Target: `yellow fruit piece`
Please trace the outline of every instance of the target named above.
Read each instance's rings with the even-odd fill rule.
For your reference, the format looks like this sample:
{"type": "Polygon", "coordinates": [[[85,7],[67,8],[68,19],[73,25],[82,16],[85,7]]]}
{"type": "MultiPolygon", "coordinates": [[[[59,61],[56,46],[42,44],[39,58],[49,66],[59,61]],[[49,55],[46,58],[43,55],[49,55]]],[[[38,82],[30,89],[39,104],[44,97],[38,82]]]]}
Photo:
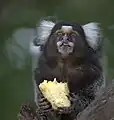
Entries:
{"type": "Polygon", "coordinates": [[[47,98],[47,99],[52,105],[53,109],[57,109],[59,107],[70,107],[70,101],[67,96],[69,95],[69,90],[67,84],[68,83],[64,83],[60,82],[60,83],[56,81],[56,79],[53,80],[55,81],[50,81],[44,80],[39,86],[40,89],[45,98],[47,98]]]}

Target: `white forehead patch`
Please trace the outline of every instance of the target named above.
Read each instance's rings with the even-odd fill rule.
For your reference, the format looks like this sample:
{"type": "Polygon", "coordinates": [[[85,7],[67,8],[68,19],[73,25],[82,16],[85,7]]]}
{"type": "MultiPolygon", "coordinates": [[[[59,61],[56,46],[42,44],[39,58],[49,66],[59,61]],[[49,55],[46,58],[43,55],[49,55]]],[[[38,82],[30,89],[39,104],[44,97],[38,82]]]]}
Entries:
{"type": "Polygon", "coordinates": [[[62,28],[61,28],[64,32],[68,32],[73,30],[72,26],[62,26],[62,28]]]}

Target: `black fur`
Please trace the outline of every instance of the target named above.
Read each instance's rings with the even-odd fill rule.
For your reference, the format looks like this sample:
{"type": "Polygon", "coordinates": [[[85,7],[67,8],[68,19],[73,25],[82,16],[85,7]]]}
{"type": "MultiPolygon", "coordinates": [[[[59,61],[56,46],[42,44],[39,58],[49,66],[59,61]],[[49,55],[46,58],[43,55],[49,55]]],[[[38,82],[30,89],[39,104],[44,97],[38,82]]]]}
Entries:
{"type": "MultiPolygon", "coordinates": [[[[91,88],[90,90],[90,86],[93,86],[95,82],[99,80],[102,76],[102,67],[99,62],[99,58],[97,58],[96,50],[95,52],[88,44],[85,37],[84,31],[80,25],[78,24],[72,24],[61,22],[57,24],[56,24],[52,30],[51,34],[48,39],[44,47],[44,49],[42,54],[40,57],[38,64],[38,69],[35,70],[35,79],[38,86],[44,79],[48,80],[52,80],[56,77],[58,81],[64,81],[68,82],[68,85],[71,93],[74,93],[80,97],[80,101],[83,101],[84,107],[82,108],[84,108],[93,100],[95,96],[94,92],[94,88],[91,88]],[[72,25],[74,30],[75,30],[81,35],[76,37],[75,46],[73,53],[68,56],[67,58],[63,59],[60,54],[61,53],[58,53],[56,46],[56,37],[58,37],[54,34],[57,29],[61,28],[62,25],[72,25]]],[[[65,116],[64,114],[62,120],[66,120],[65,116]]],[[[76,109],[76,114],[81,111],[76,109]]],[[[78,106],[77,103],[75,107],[78,106]]],[[[68,119],[68,114],[67,117],[68,119]]]]}

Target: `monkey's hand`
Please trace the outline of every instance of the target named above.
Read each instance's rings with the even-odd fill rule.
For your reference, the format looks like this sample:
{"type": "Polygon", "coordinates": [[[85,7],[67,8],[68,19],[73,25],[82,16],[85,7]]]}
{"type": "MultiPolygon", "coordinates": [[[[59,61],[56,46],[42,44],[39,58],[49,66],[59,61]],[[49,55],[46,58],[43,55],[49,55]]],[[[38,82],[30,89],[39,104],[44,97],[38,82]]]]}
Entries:
{"type": "Polygon", "coordinates": [[[70,93],[69,98],[69,99],[71,102],[71,106],[67,108],[59,108],[56,112],[59,114],[69,114],[74,117],[76,117],[77,114],[83,110],[85,109],[83,108],[85,108],[83,103],[81,101],[80,97],[75,93],[70,93]]]}
{"type": "Polygon", "coordinates": [[[71,106],[69,107],[59,108],[55,111],[59,114],[72,114],[70,113],[75,112],[75,109],[78,98],[79,100],[78,96],[73,93],[70,93],[70,95],[68,97],[71,102],[71,106]]]}
{"type": "Polygon", "coordinates": [[[47,99],[42,96],[38,101],[38,102],[40,109],[44,111],[45,112],[51,111],[52,110],[52,106],[51,105],[47,100],[47,99]]]}
{"type": "Polygon", "coordinates": [[[38,90],[39,94],[38,95],[38,100],[37,98],[38,102],[37,100],[39,108],[43,113],[46,113],[52,111],[52,106],[50,102],[48,102],[48,101],[43,95],[40,90],[39,88],[38,90]]]}
{"type": "MultiPolygon", "coordinates": [[[[40,90],[38,86],[37,89],[38,87],[37,96],[37,104],[40,110],[44,113],[52,110],[52,108],[51,103],[49,103],[40,90]]],[[[35,76],[36,84],[40,84],[41,82],[41,77],[43,76],[41,76],[38,68],[36,68],[34,72],[35,74],[35,76]]]]}

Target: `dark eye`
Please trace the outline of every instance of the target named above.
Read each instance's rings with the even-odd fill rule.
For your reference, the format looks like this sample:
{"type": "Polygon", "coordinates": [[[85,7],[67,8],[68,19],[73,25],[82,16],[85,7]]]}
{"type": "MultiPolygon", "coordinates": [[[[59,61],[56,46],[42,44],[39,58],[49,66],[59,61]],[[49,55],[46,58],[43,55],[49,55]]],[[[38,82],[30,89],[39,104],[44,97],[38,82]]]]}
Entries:
{"type": "Polygon", "coordinates": [[[62,32],[58,32],[57,35],[62,35],[63,33],[62,32]]]}
{"type": "Polygon", "coordinates": [[[71,34],[69,42],[70,41],[75,42],[77,37],[77,35],[75,34],[71,34]]]}
{"type": "Polygon", "coordinates": [[[57,30],[56,33],[58,35],[62,35],[63,33],[63,31],[61,30],[57,30]]]}
{"type": "Polygon", "coordinates": [[[71,36],[76,36],[76,34],[74,33],[72,33],[71,36]]]}
{"type": "Polygon", "coordinates": [[[56,41],[61,41],[63,36],[60,32],[59,35],[57,32],[56,37],[56,41]]]}
{"type": "Polygon", "coordinates": [[[72,36],[76,36],[80,34],[76,31],[73,31],[71,34],[72,36]]]}

